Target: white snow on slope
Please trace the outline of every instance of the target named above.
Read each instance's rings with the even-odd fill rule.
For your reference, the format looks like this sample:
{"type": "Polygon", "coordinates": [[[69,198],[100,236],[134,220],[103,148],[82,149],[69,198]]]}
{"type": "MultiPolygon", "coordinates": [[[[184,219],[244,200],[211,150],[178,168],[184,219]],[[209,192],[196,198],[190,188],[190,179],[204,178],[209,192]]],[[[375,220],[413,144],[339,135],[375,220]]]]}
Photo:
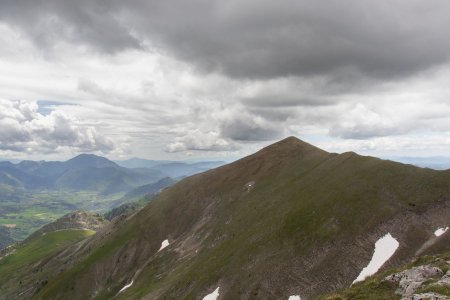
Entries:
{"type": "Polygon", "coordinates": [[[378,240],[375,244],[375,248],[374,253],[371,260],[367,266],[363,269],[359,275],[353,282],[353,283],[364,280],[365,278],[374,274],[380,269],[383,265],[395,252],[399,246],[398,241],[392,237],[390,233],[388,233],[378,240]]]}
{"type": "Polygon", "coordinates": [[[120,293],[127,289],[131,286],[133,286],[131,285],[135,282],[134,281],[133,279],[129,284],[125,285],[118,293],[120,293]]]}
{"type": "Polygon", "coordinates": [[[450,227],[446,227],[444,228],[439,228],[434,232],[435,236],[439,237],[440,236],[446,232],[449,228],[450,227]]]}
{"type": "Polygon", "coordinates": [[[212,293],[207,295],[202,299],[205,300],[216,300],[218,298],[219,294],[219,288],[221,287],[217,287],[217,289],[212,293]]]}
{"type": "Polygon", "coordinates": [[[301,300],[301,297],[298,295],[294,295],[290,296],[288,300],[301,300]]]}
{"type": "Polygon", "coordinates": [[[163,241],[159,250],[158,251],[158,252],[162,250],[168,246],[169,246],[169,242],[167,238],[166,240],[163,241]]]}

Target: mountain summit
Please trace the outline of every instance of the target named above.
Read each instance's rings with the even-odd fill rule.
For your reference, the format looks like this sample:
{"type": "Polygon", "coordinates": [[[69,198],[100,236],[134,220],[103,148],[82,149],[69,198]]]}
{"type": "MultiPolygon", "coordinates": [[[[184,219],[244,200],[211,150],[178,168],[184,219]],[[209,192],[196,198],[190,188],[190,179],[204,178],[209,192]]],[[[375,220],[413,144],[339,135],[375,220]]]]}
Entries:
{"type": "Polygon", "coordinates": [[[118,168],[119,166],[115,163],[111,161],[104,157],[99,156],[92,154],[81,154],[65,162],[68,168],[80,168],[93,167],[98,168],[113,167],[118,168]]]}
{"type": "MultiPolygon", "coordinates": [[[[398,245],[383,267],[394,266],[410,261],[415,256],[450,248],[449,233],[436,237],[435,229],[447,226],[450,218],[450,172],[425,169],[350,153],[337,154],[324,151],[295,138],[290,137],[235,162],[185,179],[164,190],[147,206],[131,216],[120,218],[90,238],[76,251],[66,251],[64,262],[57,266],[58,276],[46,278],[45,286],[33,289],[33,283],[25,283],[10,294],[12,298],[20,293],[38,299],[108,299],[114,297],[118,299],[200,299],[214,292],[219,292],[219,299],[287,299],[293,295],[300,295],[302,299],[312,299],[319,295],[350,286],[370,261],[376,244],[381,239],[388,237],[398,245]]],[[[41,267],[44,271],[55,267],[55,263],[49,264],[42,262],[41,267]]]]}

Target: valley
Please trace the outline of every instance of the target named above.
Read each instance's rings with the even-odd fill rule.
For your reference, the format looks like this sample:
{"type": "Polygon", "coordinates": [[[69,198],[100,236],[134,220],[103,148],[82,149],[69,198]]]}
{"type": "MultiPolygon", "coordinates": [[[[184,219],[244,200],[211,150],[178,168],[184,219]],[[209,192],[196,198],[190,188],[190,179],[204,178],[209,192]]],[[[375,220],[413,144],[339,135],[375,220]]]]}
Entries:
{"type": "Polygon", "coordinates": [[[11,238],[16,241],[24,240],[30,234],[42,226],[55,220],[65,214],[75,210],[82,210],[103,213],[111,209],[112,202],[123,196],[123,193],[105,196],[93,191],[56,191],[52,190],[36,191],[14,190],[6,195],[0,193],[0,226],[6,227],[10,233],[11,238]]]}
{"type": "MultiPolygon", "coordinates": [[[[30,280],[26,272],[17,272],[15,281],[0,281],[0,290],[7,289],[6,299],[13,299],[19,294],[26,299],[202,299],[209,296],[219,299],[314,299],[374,299],[386,292],[396,300],[395,289],[371,293],[373,278],[389,269],[401,268],[424,256],[444,254],[450,250],[450,236],[446,230],[450,216],[450,172],[436,171],[360,155],[350,152],[339,154],[327,152],[295,138],[290,137],[230,164],[182,179],[159,193],[140,210],[122,211],[91,236],[46,257],[36,257],[33,265],[39,265],[38,274],[30,280]],[[13,284],[18,280],[23,282],[20,286],[13,284]],[[51,275],[58,269],[58,276],[51,275]]],[[[10,264],[4,257],[0,262],[0,272],[10,264]]],[[[447,297],[448,291],[440,289],[440,293],[447,297]]],[[[18,246],[18,251],[33,239],[18,246]]]]}
{"type": "MultiPolygon", "coordinates": [[[[76,210],[90,211],[103,214],[121,205],[138,201],[147,195],[148,200],[162,189],[176,182],[178,179],[172,179],[169,175],[180,178],[194,174],[224,163],[222,162],[182,163],[152,161],[152,168],[129,168],[123,167],[105,158],[93,155],[83,154],[64,162],[25,161],[15,164],[8,162],[0,162],[0,249],[14,242],[21,241],[42,226],[55,220],[63,215],[76,210]]],[[[144,167],[147,160],[138,160],[144,167]]],[[[142,207],[147,202],[142,202],[142,207]]]]}
{"type": "Polygon", "coordinates": [[[241,0],[237,1],[193,0],[0,0],[0,300],[450,300],[450,38],[450,1],[434,0],[361,1],[355,0],[241,0]]]}

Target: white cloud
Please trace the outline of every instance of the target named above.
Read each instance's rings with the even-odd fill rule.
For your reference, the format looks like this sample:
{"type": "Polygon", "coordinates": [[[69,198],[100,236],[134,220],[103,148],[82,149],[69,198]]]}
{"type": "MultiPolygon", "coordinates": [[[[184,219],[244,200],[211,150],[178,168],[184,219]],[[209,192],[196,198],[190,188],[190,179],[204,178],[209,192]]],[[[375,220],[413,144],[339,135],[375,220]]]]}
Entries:
{"type": "Polygon", "coordinates": [[[401,156],[423,144],[430,155],[450,149],[450,145],[443,143],[450,127],[450,90],[447,83],[450,77],[450,66],[446,65],[409,77],[365,82],[363,78],[352,86],[351,80],[320,74],[308,76],[289,76],[267,79],[232,78],[220,73],[200,73],[191,63],[171,57],[165,49],[123,50],[113,53],[101,53],[64,39],[52,45],[52,51],[41,47],[14,27],[0,22],[0,99],[24,99],[23,103],[32,105],[38,100],[63,102],[53,112],[45,116],[41,115],[32,106],[19,108],[3,107],[1,142],[9,148],[9,154],[32,151],[37,154],[85,151],[108,151],[112,157],[137,156],[158,159],[181,159],[188,153],[198,156],[216,155],[220,152],[239,151],[239,156],[288,135],[307,136],[313,141],[326,139],[327,143],[318,144],[341,151],[356,150],[376,155],[385,151],[396,151],[401,156]],[[50,141],[58,141],[60,148],[50,141]],[[329,147],[333,142],[336,147],[329,147]]]}
{"type": "Polygon", "coordinates": [[[205,151],[233,151],[239,149],[238,145],[231,141],[220,137],[219,133],[214,131],[206,132],[202,132],[198,130],[194,130],[186,133],[185,135],[180,137],[176,137],[174,142],[170,143],[167,147],[167,152],[177,152],[190,150],[205,151]]]}
{"type": "Polygon", "coordinates": [[[38,106],[36,102],[32,102],[16,100],[16,101],[0,99],[0,153],[7,152],[25,152],[29,154],[42,153],[55,153],[66,150],[74,150],[78,152],[96,152],[107,153],[115,149],[115,143],[110,139],[102,136],[93,126],[87,126],[75,118],[62,111],[54,110],[47,115],[43,115],[38,112],[38,106]]]}

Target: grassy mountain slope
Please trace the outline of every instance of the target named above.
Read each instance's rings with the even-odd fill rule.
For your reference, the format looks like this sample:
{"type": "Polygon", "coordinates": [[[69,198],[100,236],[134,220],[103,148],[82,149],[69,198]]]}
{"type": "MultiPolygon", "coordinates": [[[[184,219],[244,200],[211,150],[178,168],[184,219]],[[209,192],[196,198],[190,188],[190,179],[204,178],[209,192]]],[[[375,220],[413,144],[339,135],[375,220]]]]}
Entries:
{"type": "Polygon", "coordinates": [[[14,241],[22,240],[42,225],[53,221],[57,218],[71,211],[78,209],[104,212],[114,207],[114,202],[120,198],[127,192],[138,186],[156,182],[167,176],[158,170],[142,169],[126,169],[107,159],[99,156],[82,154],[64,162],[24,161],[16,164],[5,162],[0,162],[0,226],[14,226],[7,229],[0,227],[0,249],[14,241]]]}
{"type": "Polygon", "coordinates": [[[156,165],[151,168],[153,170],[157,170],[165,174],[170,177],[175,178],[185,177],[205,171],[214,168],[218,167],[225,164],[224,162],[220,161],[205,161],[207,162],[190,163],[176,162],[172,162],[156,165]]]}
{"type": "Polygon", "coordinates": [[[60,271],[59,264],[64,264],[65,254],[69,251],[71,246],[77,249],[82,246],[84,240],[109,223],[99,215],[82,211],[76,211],[66,215],[51,223],[44,226],[30,236],[24,241],[10,246],[0,251],[0,299],[11,299],[28,298],[42,288],[47,282],[47,278],[52,277],[60,271]],[[41,266],[47,266],[52,263],[53,268],[44,268],[41,266]]]}
{"type": "Polygon", "coordinates": [[[43,226],[28,237],[24,242],[26,242],[47,233],[61,230],[74,229],[79,229],[96,231],[105,226],[108,222],[99,214],[82,211],[75,211],[65,215],[51,223],[47,224],[43,226]]]}
{"type": "MultiPolygon", "coordinates": [[[[371,300],[397,300],[401,298],[401,295],[397,294],[398,285],[384,279],[390,275],[412,268],[427,265],[440,268],[444,274],[450,270],[450,252],[445,253],[419,257],[412,262],[398,268],[386,270],[363,281],[355,284],[349,288],[341,291],[319,297],[319,300],[348,300],[352,299],[371,300]]],[[[423,284],[417,288],[416,294],[429,293],[437,293],[450,298],[450,286],[440,285],[436,285],[436,281],[442,276],[435,278],[432,277],[425,280],[423,284]]]]}
{"type": "Polygon", "coordinates": [[[42,288],[47,282],[47,277],[56,275],[48,270],[42,270],[39,265],[51,259],[64,249],[85,239],[96,232],[89,230],[69,229],[49,233],[35,238],[20,246],[12,253],[0,259],[0,299],[22,299],[28,297],[42,288]]]}
{"type": "Polygon", "coordinates": [[[154,183],[148,184],[134,188],[128,192],[122,197],[116,201],[112,202],[115,207],[124,203],[127,203],[139,200],[144,197],[148,195],[149,196],[153,196],[160,192],[163,189],[174,184],[177,180],[167,177],[154,183]]]}
{"type": "Polygon", "coordinates": [[[155,183],[142,186],[136,188],[132,190],[126,194],[121,198],[113,202],[112,204],[114,208],[104,214],[104,215],[107,220],[111,220],[116,217],[125,214],[127,215],[133,213],[142,208],[146,205],[161,191],[165,188],[172,185],[178,181],[168,177],[163,179],[162,179],[155,183]]]}
{"type": "Polygon", "coordinates": [[[422,246],[432,238],[435,228],[445,225],[450,218],[450,172],[429,170],[350,153],[338,154],[328,153],[294,138],[288,138],[234,163],[187,178],[162,192],[146,207],[130,217],[118,220],[88,240],[83,248],[68,256],[65,271],[56,277],[48,279],[48,284],[33,297],[37,299],[87,298],[108,299],[115,296],[119,299],[200,299],[220,286],[222,299],[286,299],[291,295],[298,294],[307,299],[348,286],[371,258],[375,241],[389,231],[400,243],[400,248],[386,266],[393,266],[409,261],[422,246]],[[158,249],[166,238],[171,245],[159,253],[158,249]],[[133,280],[133,285],[124,292],[116,295],[122,287],[133,280]]]}

